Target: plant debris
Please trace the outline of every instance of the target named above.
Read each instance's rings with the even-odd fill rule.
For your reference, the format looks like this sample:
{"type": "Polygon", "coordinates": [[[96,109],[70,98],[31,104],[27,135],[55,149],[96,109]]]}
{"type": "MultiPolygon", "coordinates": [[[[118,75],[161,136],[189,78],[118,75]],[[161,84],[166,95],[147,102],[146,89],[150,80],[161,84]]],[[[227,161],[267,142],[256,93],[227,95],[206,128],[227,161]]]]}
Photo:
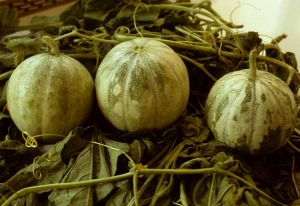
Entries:
{"type": "Polygon", "coordinates": [[[216,80],[228,72],[248,68],[249,51],[255,46],[259,52],[265,51],[266,55],[256,57],[259,68],[273,73],[288,84],[298,100],[300,79],[295,56],[292,52],[282,53],[278,43],[287,36],[281,35],[264,45],[257,32],[236,33],[236,29],[243,27],[226,21],[214,9],[210,1],[202,1],[196,4],[189,1],[179,1],[172,3],[166,0],[134,1],[78,0],[75,4],[59,15],[52,17],[35,17],[30,25],[20,27],[16,11],[5,7],[0,7],[0,39],[0,82],[1,100],[0,137],[0,205],[10,205],[13,201],[20,205],[130,205],[267,205],[299,205],[300,151],[300,133],[298,124],[293,135],[285,146],[272,154],[259,158],[246,157],[214,139],[204,120],[203,109],[208,92],[216,80]],[[9,110],[5,110],[5,85],[15,67],[25,59],[39,53],[47,52],[47,48],[41,42],[42,35],[50,35],[59,43],[60,51],[80,61],[94,77],[101,61],[109,50],[119,43],[140,37],[156,39],[172,47],[184,61],[188,69],[191,89],[189,102],[185,114],[166,131],[141,131],[133,133],[125,133],[116,129],[104,118],[96,106],[88,124],[71,131],[67,137],[53,145],[46,152],[44,143],[40,142],[37,148],[26,147],[22,135],[22,131],[18,131],[9,116],[9,110]],[[24,37],[6,37],[14,31],[30,30],[31,34],[24,37]]]}

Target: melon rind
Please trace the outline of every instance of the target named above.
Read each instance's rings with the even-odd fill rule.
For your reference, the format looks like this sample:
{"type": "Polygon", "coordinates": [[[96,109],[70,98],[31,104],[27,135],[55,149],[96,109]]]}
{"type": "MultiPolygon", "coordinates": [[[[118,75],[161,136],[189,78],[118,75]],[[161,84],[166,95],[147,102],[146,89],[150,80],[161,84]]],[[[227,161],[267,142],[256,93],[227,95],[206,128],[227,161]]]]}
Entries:
{"type": "Polygon", "coordinates": [[[94,95],[94,81],[90,74],[82,64],[76,60],[63,54],[55,55],[45,53],[30,57],[22,62],[15,70],[12,74],[9,80],[7,90],[7,101],[9,112],[13,121],[21,132],[27,132],[30,136],[45,134],[57,134],[66,135],[72,130],[79,126],[83,125],[89,117],[92,110],[94,95]]]}
{"type": "Polygon", "coordinates": [[[294,96],[289,87],[280,79],[269,72],[258,70],[257,73],[258,78],[254,80],[248,78],[249,69],[239,71],[228,73],[218,80],[212,88],[208,96],[205,107],[205,115],[207,124],[213,133],[215,138],[220,141],[226,143],[229,147],[237,149],[247,154],[254,155],[266,155],[282,147],[291,135],[294,129],[296,122],[297,107],[294,96]]]}
{"type": "Polygon", "coordinates": [[[105,56],[98,69],[95,81],[97,98],[100,109],[105,117],[117,128],[121,130],[130,132],[146,130],[161,130],[166,128],[172,124],[184,111],[188,102],[189,92],[189,82],[188,73],[185,64],[177,54],[167,45],[158,41],[144,38],[139,38],[122,43],[116,46],[105,56]]]}

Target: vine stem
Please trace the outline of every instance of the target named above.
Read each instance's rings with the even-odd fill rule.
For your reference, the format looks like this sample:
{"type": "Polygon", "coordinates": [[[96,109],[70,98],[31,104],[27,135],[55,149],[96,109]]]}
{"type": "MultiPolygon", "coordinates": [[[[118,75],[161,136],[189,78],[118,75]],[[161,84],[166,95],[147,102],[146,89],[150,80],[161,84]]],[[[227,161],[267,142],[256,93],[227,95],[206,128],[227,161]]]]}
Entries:
{"type": "Polygon", "coordinates": [[[182,206],[187,206],[189,205],[188,202],[185,190],[185,182],[186,181],[182,180],[180,182],[180,199],[182,206]]]}
{"type": "Polygon", "coordinates": [[[288,145],[296,152],[300,154],[300,149],[295,146],[289,139],[287,142],[287,146],[288,145]]]}
{"type": "Polygon", "coordinates": [[[182,33],[188,36],[189,37],[195,38],[194,39],[199,41],[200,42],[204,43],[206,45],[211,46],[211,44],[201,38],[202,37],[197,36],[190,32],[183,29],[178,26],[175,26],[175,30],[177,30],[177,31],[182,33]]]}
{"type": "Polygon", "coordinates": [[[76,187],[87,187],[95,184],[112,182],[125,179],[132,178],[134,174],[133,172],[129,172],[124,174],[111,177],[83,181],[66,183],[62,183],[52,184],[42,185],[24,188],[16,192],[5,201],[2,205],[3,206],[10,206],[13,200],[14,201],[17,197],[22,197],[29,193],[35,193],[35,192],[48,190],[55,189],[78,188],[76,187]]]}
{"type": "Polygon", "coordinates": [[[0,80],[2,80],[6,79],[10,77],[14,71],[14,69],[9,71],[8,71],[1,74],[0,76],[0,80]]]}
{"type": "MultiPolygon", "coordinates": [[[[201,51],[215,54],[219,53],[219,55],[227,57],[236,58],[243,58],[243,55],[237,53],[220,51],[210,47],[205,46],[201,46],[179,42],[169,40],[161,39],[154,39],[156,40],[164,43],[172,47],[177,47],[190,50],[201,51]]],[[[269,62],[285,68],[289,73],[289,75],[286,81],[285,81],[287,85],[290,85],[291,81],[294,75],[296,79],[300,81],[300,76],[296,73],[294,68],[286,63],[276,59],[269,57],[258,55],[257,54],[256,59],[257,59],[269,62]]],[[[115,34],[114,37],[120,43],[122,42],[131,40],[136,38],[135,36],[131,36],[119,34],[115,34]]],[[[249,55],[245,55],[244,58],[249,58],[249,55]]],[[[215,78],[212,79],[209,75],[209,77],[213,80],[215,80],[215,78]]],[[[202,70],[201,66],[199,68],[202,70]]],[[[153,38],[148,38],[151,39],[153,38]]]]}
{"type": "Polygon", "coordinates": [[[207,71],[203,64],[198,63],[198,62],[187,57],[178,53],[177,53],[181,58],[187,61],[188,61],[196,66],[202,71],[211,79],[215,82],[217,81],[217,80],[213,75],[208,72],[210,71],[207,71]]]}
{"type": "Polygon", "coordinates": [[[282,67],[283,67],[289,71],[289,74],[287,80],[285,81],[288,86],[289,86],[291,82],[293,77],[295,77],[299,82],[300,80],[300,76],[296,73],[294,68],[286,63],[276,59],[274,59],[270,57],[263,56],[257,55],[256,59],[258,59],[270,62],[282,67]]]}
{"type": "MultiPolygon", "coordinates": [[[[188,44],[169,40],[161,39],[155,39],[162,42],[170,46],[172,46],[191,50],[200,51],[216,54],[219,53],[219,55],[227,57],[236,58],[248,58],[248,55],[245,55],[236,53],[221,51],[219,51],[211,47],[188,44]]],[[[56,41],[62,40],[62,39],[70,37],[75,36],[89,40],[104,43],[114,44],[118,44],[122,42],[131,40],[136,38],[136,36],[131,36],[119,34],[116,34],[112,37],[115,38],[111,40],[99,38],[92,36],[85,35],[73,30],[72,32],[65,34],[54,39],[56,41]]],[[[295,76],[300,82],[300,77],[294,71],[294,68],[284,62],[268,57],[257,55],[256,59],[264,60],[277,65],[283,67],[289,71],[289,75],[287,80],[286,81],[287,85],[291,84],[292,77],[296,74],[295,76]]],[[[93,58],[95,56],[91,56],[88,58],[93,58]]],[[[89,57],[88,56],[87,54],[84,58],[85,58],[89,57]]],[[[73,53],[69,56],[74,55],[73,53]]],[[[75,58],[78,56],[74,56],[75,58]]]]}
{"type": "Polygon", "coordinates": [[[116,176],[98,179],[88,180],[76,182],[51,184],[35,186],[24,188],[16,192],[5,201],[1,206],[9,206],[16,198],[24,196],[29,193],[34,193],[40,191],[55,189],[64,189],[68,188],[87,187],[95,184],[112,182],[126,179],[135,177],[134,175],[138,176],[140,174],[165,174],[182,175],[213,174],[219,174],[232,177],[243,183],[245,185],[249,187],[256,192],[262,196],[266,199],[275,204],[282,206],[286,206],[286,205],[274,199],[267,194],[239,176],[238,176],[233,173],[223,169],[215,167],[211,168],[193,169],[138,169],[134,172],[130,172],[116,176]]]}
{"type": "MultiPolygon", "coordinates": [[[[151,174],[139,189],[139,191],[137,192],[135,197],[129,202],[127,206],[132,206],[134,205],[134,201],[138,201],[139,198],[150,184],[151,182],[158,173],[151,174]]],[[[170,159],[178,154],[183,149],[184,145],[185,144],[181,143],[178,145],[161,161],[157,167],[158,168],[162,169],[161,168],[165,167],[166,163],[167,165],[169,161],[170,163],[170,159]]],[[[136,170],[137,175],[140,170],[136,170]]]]}
{"type": "Polygon", "coordinates": [[[61,40],[65,38],[72,37],[74,36],[86,39],[97,42],[113,44],[117,44],[121,42],[114,40],[110,40],[101,38],[93,37],[95,36],[90,36],[77,32],[79,31],[73,30],[72,32],[62,35],[56,38],[55,37],[55,41],[57,41],[61,40]]]}
{"type": "Polygon", "coordinates": [[[211,187],[209,192],[208,205],[213,205],[212,202],[213,201],[214,202],[216,201],[212,200],[213,192],[213,191],[215,187],[216,178],[216,174],[214,173],[212,178],[211,187]]]}
{"type": "Polygon", "coordinates": [[[194,169],[146,169],[138,170],[139,175],[140,174],[174,174],[181,175],[210,174],[219,174],[231,177],[236,179],[241,182],[245,185],[249,187],[256,192],[262,196],[266,199],[275,204],[282,206],[288,206],[274,199],[270,196],[250,183],[239,176],[238,176],[233,173],[223,169],[215,167],[212,168],[194,169]]]}
{"type": "Polygon", "coordinates": [[[149,7],[164,9],[176,10],[181,11],[190,12],[198,14],[203,15],[210,18],[220,25],[221,28],[227,32],[232,35],[232,37],[235,41],[237,45],[237,47],[241,52],[242,56],[241,60],[239,64],[242,62],[245,55],[245,53],[242,45],[240,40],[236,34],[225,24],[216,16],[214,14],[202,11],[198,9],[190,8],[182,6],[170,4],[159,4],[155,5],[150,5],[147,7],[151,8],[149,7]]]}

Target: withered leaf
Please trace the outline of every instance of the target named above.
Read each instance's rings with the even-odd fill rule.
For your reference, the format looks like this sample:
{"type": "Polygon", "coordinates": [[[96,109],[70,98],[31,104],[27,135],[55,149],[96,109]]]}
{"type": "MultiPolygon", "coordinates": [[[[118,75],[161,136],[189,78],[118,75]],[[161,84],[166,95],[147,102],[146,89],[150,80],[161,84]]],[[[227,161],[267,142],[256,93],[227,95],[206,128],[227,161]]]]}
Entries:
{"type": "MultiPolygon", "coordinates": [[[[194,177],[187,181],[185,183],[187,194],[193,202],[192,205],[208,205],[209,203],[212,205],[258,205],[269,206],[272,204],[268,201],[255,193],[246,186],[242,185],[238,180],[234,178],[228,177],[222,174],[215,174],[208,174],[194,177]]],[[[241,162],[233,157],[234,156],[227,155],[223,152],[220,152],[211,159],[209,163],[212,167],[216,167],[224,169],[233,173],[245,179],[250,183],[255,186],[255,184],[251,177],[241,169],[241,162]]]]}
{"type": "MultiPolygon", "coordinates": [[[[77,188],[57,189],[53,190],[49,196],[48,195],[49,200],[57,205],[66,206],[72,204],[87,206],[89,205],[92,206],[93,204],[93,196],[92,187],[79,187],[77,188]]],[[[72,167],[68,172],[63,178],[61,182],[63,183],[68,182],[72,182],[88,180],[92,179],[93,171],[93,162],[92,157],[93,145],[89,143],[85,148],[78,156],[75,162],[72,167]]]]}
{"type": "Polygon", "coordinates": [[[29,194],[25,196],[25,201],[26,201],[25,205],[35,206],[39,206],[42,204],[40,204],[38,199],[37,194],[33,193],[29,193],[29,194]]]}
{"type": "Polygon", "coordinates": [[[10,52],[11,53],[0,54],[0,63],[7,67],[13,67],[15,66],[15,62],[16,56],[17,54],[10,52]]]}
{"type": "Polygon", "coordinates": [[[144,155],[145,151],[147,151],[147,147],[146,146],[142,141],[138,140],[134,140],[133,143],[130,144],[129,156],[133,159],[135,163],[141,163],[142,159],[144,155]]]}
{"type": "Polygon", "coordinates": [[[74,18],[78,19],[83,18],[84,10],[84,8],[82,6],[81,1],[77,1],[76,3],[69,7],[59,15],[61,21],[65,21],[70,18],[74,18]]]}
{"type": "Polygon", "coordinates": [[[210,167],[210,163],[208,162],[206,158],[195,158],[193,159],[192,159],[183,163],[180,167],[180,169],[193,169],[206,168],[210,167]]]}
{"type": "Polygon", "coordinates": [[[180,14],[177,12],[172,12],[165,16],[164,20],[164,24],[173,26],[174,25],[186,25],[190,20],[188,15],[184,14],[180,14]]]}
{"type": "MultiPolygon", "coordinates": [[[[13,39],[9,40],[6,46],[6,48],[10,49],[14,53],[8,56],[3,56],[10,59],[7,60],[11,60],[13,54],[14,60],[14,66],[18,66],[25,58],[25,55],[29,56],[39,54],[40,52],[40,48],[42,44],[42,42],[35,39],[27,38],[16,38],[18,39],[13,39]]],[[[11,63],[11,61],[5,63],[11,63]]]]}
{"type": "Polygon", "coordinates": [[[40,48],[42,44],[42,42],[35,39],[29,38],[27,38],[23,37],[25,38],[21,38],[13,39],[9,40],[6,46],[9,49],[14,52],[21,54],[36,54],[40,53],[40,48]]]}
{"type": "Polygon", "coordinates": [[[177,125],[181,130],[185,138],[186,143],[200,143],[206,140],[208,137],[210,131],[204,123],[202,119],[198,117],[193,115],[189,115],[184,117],[179,121],[177,125]]]}
{"type": "Polygon", "coordinates": [[[6,6],[0,6],[0,39],[6,35],[11,33],[14,32],[19,23],[18,15],[18,11],[14,9],[10,8],[6,6]]]}
{"type": "MultiPolygon", "coordinates": [[[[83,1],[78,1],[82,6],[83,10],[85,11],[83,15],[84,24],[86,29],[94,29],[101,26],[109,15],[110,15],[111,11],[112,10],[117,6],[114,1],[98,0],[81,0],[83,1]]],[[[113,16],[117,15],[114,12],[113,16]]]]}
{"type": "Polygon", "coordinates": [[[258,32],[254,32],[250,31],[250,32],[244,34],[241,38],[241,42],[243,46],[244,49],[248,51],[250,51],[254,48],[260,45],[261,44],[262,40],[263,39],[259,38],[259,34],[258,32]]]}
{"type": "Polygon", "coordinates": [[[1,63],[4,66],[8,67],[12,67],[16,65],[14,63],[15,55],[15,54],[8,49],[7,49],[5,44],[4,43],[0,43],[0,69],[1,67],[1,63]]]}
{"type": "MultiPolygon", "coordinates": [[[[63,176],[66,169],[66,165],[61,157],[61,152],[64,147],[70,139],[75,138],[80,138],[80,132],[85,128],[78,128],[69,133],[69,134],[66,138],[56,144],[49,150],[41,156],[37,158],[37,160],[30,165],[22,169],[12,177],[0,186],[0,194],[4,195],[5,193],[10,191],[14,192],[26,187],[40,185],[56,183],[60,182],[63,176]]],[[[37,193],[42,193],[41,191],[37,193]]]]}
{"type": "Polygon", "coordinates": [[[127,205],[128,202],[132,199],[133,195],[132,188],[132,184],[131,180],[125,180],[123,181],[118,181],[116,185],[117,189],[110,197],[106,203],[106,206],[116,206],[127,205]]]}
{"type": "Polygon", "coordinates": [[[8,179],[10,178],[21,169],[28,165],[32,163],[33,159],[37,156],[42,154],[42,151],[37,148],[29,148],[25,146],[25,144],[20,142],[16,140],[3,140],[5,141],[0,141],[0,159],[2,164],[0,166],[0,182],[4,182],[8,179]]]}
{"type": "Polygon", "coordinates": [[[154,23],[157,19],[160,13],[160,10],[156,8],[151,8],[139,7],[137,11],[134,13],[136,6],[134,5],[128,4],[121,9],[115,17],[116,18],[113,18],[107,23],[105,25],[110,28],[115,29],[123,25],[129,25],[133,24],[133,21],[134,17],[137,23],[141,22],[150,23],[154,23]]]}
{"type": "MultiPolygon", "coordinates": [[[[93,171],[94,173],[93,177],[96,179],[109,177],[116,175],[119,157],[122,153],[118,151],[99,145],[95,145],[94,147],[93,154],[94,155],[93,159],[94,167],[93,171]]],[[[115,184],[117,183],[106,183],[104,184],[99,184],[94,187],[95,193],[95,202],[97,202],[101,200],[107,196],[108,194],[112,192],[116,185],[115,184]]],[[[101,135],[99,135],[99,141],[104,144],[111,147],[116,148],[126,153],[129,151],[129,145],[126,143],[119,142],[108,139],[101,135]]],[[[127,166],[128,165],[128,161],[123,162],[125,163],[122,162],[122,164],[127,166]]]]}

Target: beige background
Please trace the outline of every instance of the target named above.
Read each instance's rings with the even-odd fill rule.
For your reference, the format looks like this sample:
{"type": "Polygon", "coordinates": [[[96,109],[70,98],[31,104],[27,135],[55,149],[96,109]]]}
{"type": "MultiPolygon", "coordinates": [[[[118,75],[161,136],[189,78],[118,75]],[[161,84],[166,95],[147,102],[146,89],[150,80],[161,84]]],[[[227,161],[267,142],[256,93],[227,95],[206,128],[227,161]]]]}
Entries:
{"type": "MultiPolygon", "coordinates": [[[[213,7],[221,16],[227,20],[229,20],[231,11],[238,6],[240,6],[232,13],[232,19],[234,23],[244,25],[244,28],[240,31],[256,31],[263,35],[268,35],[274,38],[275,37],[284,33],[288,35],[288,37],[282,41],[279,45],[283,52],[288,52],[286,51],[294,52],[296,55],[298,64],[300,64],[300,0],[211,0],[213,7]]],[[[268,42],[272,41],[267,37],[261,36],[262,39],[268,42]]]]}

